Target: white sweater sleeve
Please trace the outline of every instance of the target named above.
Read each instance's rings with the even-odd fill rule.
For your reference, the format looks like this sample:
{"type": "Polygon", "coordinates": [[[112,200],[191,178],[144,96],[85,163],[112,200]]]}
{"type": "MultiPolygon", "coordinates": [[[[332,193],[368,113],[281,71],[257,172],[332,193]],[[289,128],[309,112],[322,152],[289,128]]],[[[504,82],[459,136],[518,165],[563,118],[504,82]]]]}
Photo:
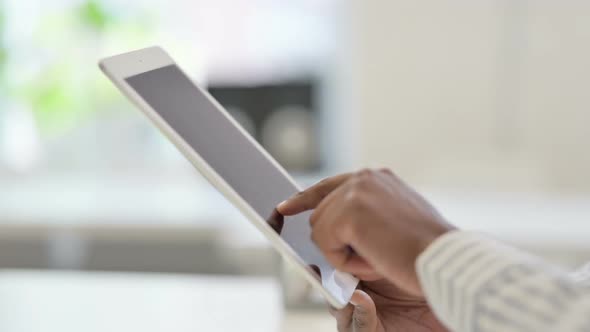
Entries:
{"type": "Polygon", "coordinates": [[[491,332],[501,331],[505,332],[518,331],[544,332],[555,331],[567,332],[572,331],[590,331],[590,289],[566,271],[550,265],[536,257],[478,234],[469,232],[456,231],[447,234],[438,239],[421,254],[416,263],[420,282],[426,297],[435,314],[451,331],[462,332],[472,331],[491,332]]]}

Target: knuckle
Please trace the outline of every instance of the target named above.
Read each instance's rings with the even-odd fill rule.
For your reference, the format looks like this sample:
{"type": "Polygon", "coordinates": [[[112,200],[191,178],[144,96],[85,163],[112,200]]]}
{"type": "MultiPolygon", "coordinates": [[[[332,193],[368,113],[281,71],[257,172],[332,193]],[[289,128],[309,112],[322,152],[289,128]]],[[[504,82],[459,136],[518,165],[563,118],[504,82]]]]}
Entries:
{"type": "Polygon", "coordinates": [[[367,202],[366,195],[367,197],[367,191],[366,186],[359,186],[361,187],[352,188],[347,194],[345,198],[347,202],[347,206],[352,209],[361,209],[365,207],[367,202]]]}
{"type": "Polygon", "coordinates": [[[369,170],[363,170],[359,172],[352,182],[353,187],[354,187],[360,190],[368,190],[377,180],[378,182],[377,172],[373,170],[367,169],[369,170]]]}
{"type": "Polygon", "coordinates": [[[388,175],[394,175],[393,171],[391,169],[384,167],[385,168],[380,168],[380,172],[381,172],[388,175]]]}
{"type": "Polygon", "coordinates": [[[351,189],[350,191],[354,193],[355,196],[362,193],[362,192],[367,190],[369,186],[370,181],[365,177],[356,177],[351,183],[351,189]]]}
{"type": "Polygon", "coordinates": [[[371,177],[374,175],[374,171],[372,169],[368,168],[361,168],[356,174],[357,177],[371,177]]]}

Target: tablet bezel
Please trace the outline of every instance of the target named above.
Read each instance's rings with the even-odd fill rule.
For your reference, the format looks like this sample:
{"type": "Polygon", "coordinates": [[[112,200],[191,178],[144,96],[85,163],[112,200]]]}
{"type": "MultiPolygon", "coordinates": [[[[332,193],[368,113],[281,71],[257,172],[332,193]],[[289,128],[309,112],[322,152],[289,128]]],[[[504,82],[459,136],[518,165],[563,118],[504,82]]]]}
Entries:
{"type": "MultiPolygon", "coordinates": [[[[303,260],[254,210],[174,129],[126,82],[126,78],[163,67],[171,65],[175,65],[188,77],[182,69],[162,48],[156,46],[109,57],[101,60],[98,65],[105,74],[159,129],[178,148],[200,173],[253,223],[264,235],[282,256],[289,263],[316,289],[326,298],[331,305],[337,308],[342,308],[347,305],[348,301],[340,300],[327,290],[316,277],[315,273],[303,260]]],[[[278,162],[248,133],[229,114],[207,91],[202,89],[199,85],[193,82],[196,88],[201,91],[218,110],[243,133],[246,138],[299,190],[301,189],[294,180],[278,162]]],[[[351,295],[356,285],[346,291],[351,295]]]]}

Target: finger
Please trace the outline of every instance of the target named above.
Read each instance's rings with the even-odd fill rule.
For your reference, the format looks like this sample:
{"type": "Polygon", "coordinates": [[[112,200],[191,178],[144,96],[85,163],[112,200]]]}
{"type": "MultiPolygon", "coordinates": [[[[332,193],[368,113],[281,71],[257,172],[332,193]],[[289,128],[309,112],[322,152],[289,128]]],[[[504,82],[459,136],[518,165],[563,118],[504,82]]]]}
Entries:
{"type": "Polygon", "coordinates": [[[351,299],[351,303],[354,307],[351,324],[352,326],[352,330],[356,332],[375,331],[377,327],[378,321],[376,307],[374,302],[368,294],[361,290],[355,290],[351,299]]]}
{"type": "Polygon", "coordinates": [[[328,194],[324,198],[316,207],[310,217],[310,226],[313,228],[317,221],[321,219],[323,214],[328,211],[332,209],[339,209],[339,206],[334,206],[334,202],[335,203],[341,202],[348,188],[347,184],[342,184],[333,190],[328,194]]]}
{"type": "MultiPolygon", "coordinates": [[[[354,262],[348,267],[347,262],[356,255],[354,249],[349,244],[350,233],[352,232],[353,212],[350,207],[346,205],[330,204],[330,202],[322,202],[320,207],[315,211],[310,220],[312,226],[311,231],[311,238],[328,262],[338,270],[353,273],[362,273],[366,272],[367,268],[358,262],[354,262]],[[355,270],[357,268],[361,269],[355,270]]],[[[334,191],[327,200],[341,201],[340,196],[346,195],[346,187],[342,186],[334,191]]]]}
{"type": "Polygon", "coordinates": [[[352,254],[348,259],[341,269],[344,272],[348,272],[352,274],[359,279],[366,281],[372,281],[377,280],[383,277],[363,258],[356,254],[352,254]]]}
{"type": "Polygon", "coordinates": [[[342,309],[337,309],[330,306],[329,309],[330,314],[336,319],[337,326],[337,330],[340,332],[350,331],[351,327],[352,320],[354,308],[353,304],[349,304],[342,309]]]}
{"type": "Polygon", "coordinates": [[[332,191],[346,181],[351,176],[351,172],[328,178],[321,181],[307,189],[296,194],[287,200],[282,202],[277,206],[277,210],[284,215],[293,215],[309,210],[314,209],[321,201],[325,197],[332,191]]]}
{"type": "Polygon", "coordinates": [[[340,239],[346,237],[340,234],[348,228],[347,224],[351,222],[351,218],[347,214],[344,209],[330,208],[323,211],[321,218],[317,220],[311,230],[311,239],[321,252],[329,263],[337,269],[341,270],[349,259],[354,253],[352,249],[348,246],[346,241],[340,239]]]}
{"type": "Polygon", "coordinates": [[[349,211],[355,207],[340,203],[346,200],[346,195],[353,189],[354,183],[350,181],[341,185],[326,196],[315,209],[310,218],[310,223],[312,227],[312,239],[330,263],[341,271],[350,273],[362,280],[370,281],[379,279],[381,276],[369,263],[355,252],[351,242],[353,233],[351,223],[352,216],[355,211],[349,211]],[[320,222],[322,226],[316,227],[320,222]]]}
{"type": "Polygon", "coordinates": [[[345,236],[340,237],[343,241],[339,241],[335,234],[347,227],[346,220],[339,216],[340,207],[330,205],[331,201],[337,201],[341,190],[344,195],[346,187],[342,186],[327,197],[314,212],[310,218],[310,223],[312,227],[312,238],[320,250],[327,258],[330,263],[336,262],[337,269],[341,271],[351,273],[361,280],[370,281],[379,279],[380,275],[365,259],[358,255],[350,245],[351,244],[345,236]],[[316,227],[319,223],[323,224],[319,227],[316,227]],[[338,226],[334,222],[339,222],[338,226]]]}

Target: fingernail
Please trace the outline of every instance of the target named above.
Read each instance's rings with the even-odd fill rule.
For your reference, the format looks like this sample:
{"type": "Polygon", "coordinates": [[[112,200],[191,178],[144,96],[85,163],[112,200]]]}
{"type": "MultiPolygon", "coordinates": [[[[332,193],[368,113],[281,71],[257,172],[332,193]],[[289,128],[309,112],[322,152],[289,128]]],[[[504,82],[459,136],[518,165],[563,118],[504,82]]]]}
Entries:
{"type": "Polygon", "coordinates": [[[285,205],[286,207],[287,201],[288,200],[285,200],[283,201],[277,205],[277,209],[280,209],[284,207],[285,205]]]}
{"type": "Polygon", "coordinates": [[[352,299],[351,298],[350,303],[354,306],[358,306],[358,302],[357,302],[352,299]]]}

